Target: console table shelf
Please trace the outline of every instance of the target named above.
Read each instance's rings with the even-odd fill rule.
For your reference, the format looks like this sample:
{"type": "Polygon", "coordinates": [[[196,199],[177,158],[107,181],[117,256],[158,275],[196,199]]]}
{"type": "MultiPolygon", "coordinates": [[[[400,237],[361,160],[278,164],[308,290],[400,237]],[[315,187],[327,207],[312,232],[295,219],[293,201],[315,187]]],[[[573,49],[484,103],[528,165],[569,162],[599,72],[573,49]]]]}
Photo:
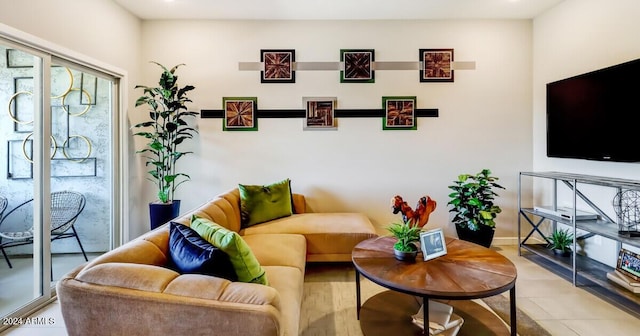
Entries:
{"type": "MultiPolygon", "coordinates": [[[[580,220],[576,222],[576,228],[592,233],[636,247],[640,248],[640,239],[618,235],[618,225],[614,223],[604,220],[580,220]]],[[[572,226],[572,221],[562,217],[550,215],[550,214],[540,212],[530,208],[521,208],[520,211],[524,213],[533,215],[539,217],[543,217],[552,221],[570,226],[572,226]]]]}
{"type": "Polygon", "coordinates": [[[614,268],[575,252],[577,248],[577,241],[597,235],[616,241],[618,250],[625,244],[633,247],[640,248],[640,238],[636,238],[620,235],[617,220],[612,219],[593,202],[579,190],[579,185],[589,185],[613,188],[618,192],[625,190],[640,190],[640,181],[578,174],[572,174],[557,172],[521,172],[519,178],[518,203],[519,207],[518,224],[519,256],[523,250],[528,252],[525,257],[550,269],[556,273],[569,280],[576,286],[580,286],[640,318],[640,296],[633,293],[615,284],[607,279],[607,273],[612,272],[614,268]],[[548,179],[553,180],[552,207],[556,208],[558,204],[558,185],[564,185],[571,191],[573,200],[571,210],[575,210],[577,200],[581,199],[598,215],[598,219],[592,220],[578,220],[544,212],[522,206],[522,183],[523,177],[548,179]],[[555,229],[557,224],[563,224],[569,226],[575,239],[570,257],[558,257],[542,243],[532,243],[530,240],[536,232],[544,239],[541,228],[548,223],[552,225],[551,229],[555,229]],[[578,230],[588,232],[582,236],[578,236],[578,230]]]}
{"type": "MultiPolygon", "coordinates": [[[[577,264],[580,271],[577,277],[577,285],[589,291],[607,301],[632,314],[640,319],[640,296],[620,287],[608,280],[606,274],[614,270],[613,268],[587,257],[577,254],[576,257],[577,264]]],[[[571,257],[558,257],[543,244],[526,244],[520,246],[528,252],[522,256],[546,268],[559,275],[565,279],[571,281],[572,277],[571,257]]]]}

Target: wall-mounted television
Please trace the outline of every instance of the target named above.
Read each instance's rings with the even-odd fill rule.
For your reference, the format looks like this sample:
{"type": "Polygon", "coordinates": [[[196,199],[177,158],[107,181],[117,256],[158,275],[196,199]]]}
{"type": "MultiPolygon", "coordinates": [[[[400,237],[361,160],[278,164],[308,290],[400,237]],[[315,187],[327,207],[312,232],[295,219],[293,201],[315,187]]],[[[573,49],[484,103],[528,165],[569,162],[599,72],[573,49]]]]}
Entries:
{"type": "Polygon", "coordinates": [[[547,84],[547,156],[552,157],[625,162],[640,162],[640,59],[572,77],[547,84]]]}

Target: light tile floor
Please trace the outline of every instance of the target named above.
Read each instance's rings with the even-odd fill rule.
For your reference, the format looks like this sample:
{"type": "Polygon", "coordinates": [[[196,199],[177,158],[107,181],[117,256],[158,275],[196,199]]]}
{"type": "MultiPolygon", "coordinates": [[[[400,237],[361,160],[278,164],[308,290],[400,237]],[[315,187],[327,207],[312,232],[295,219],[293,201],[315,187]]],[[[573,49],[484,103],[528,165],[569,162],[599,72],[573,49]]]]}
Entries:
{"type": "MultiPolygon", "coordinates": [[[[503,246],[496,248],[514,262],[518,270],[517,291],[517,306],[545,328],[553,335],[564,336],[599,336],[603,335],[632,336],[640,334],[640,320],[578,287],[573,287],[571,283],[530,261],[517,255],[517,248],[513,246],[503,246]]],[[[57,336],[66,334],[58,303],[53,302],[32,316],[34,317],[50,319],[54,322],[50,325],[27,325],[10,329],[0,334],[2,336],[43,335],[57,336]]]]}

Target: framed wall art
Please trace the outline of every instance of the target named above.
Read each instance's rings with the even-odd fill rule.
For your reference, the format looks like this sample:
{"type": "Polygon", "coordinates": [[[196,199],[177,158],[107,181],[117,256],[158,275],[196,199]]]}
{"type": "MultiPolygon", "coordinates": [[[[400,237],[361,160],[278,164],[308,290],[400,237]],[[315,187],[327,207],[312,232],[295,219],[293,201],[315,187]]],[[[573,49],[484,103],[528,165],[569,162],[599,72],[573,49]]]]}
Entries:
{"type": "Polygon", "coordinates": [[[420,49],[419,59],[422,64],[422,68],[420,71],[420,82],[454,82],[454,72],[453,68],[454,54],[454,49],[420,49]]]}
{"type": "Polygon", "coordinates": [[[295,83],[295,72],[293,68],[293,64],[295,61],[295,50],[291,49],[264,49],[260,51],[260,60],[263,64],[264,69],[261,73],[261,83],[295,83]]]}
{"type": "Polygon", "coordinates": [[[224,131],[258,131],[257,106],[257,97],[223,97],[223,109],[224,113],[223,126],[224,131]]]}
{"type": "Polygon", "coordinates": [[[423,253],[424,262],[425,261],[439,257],[447,254],[447,250],[445,242],[445,238],[443,230],[440,228],[435,229],[420,233],[420,237],[421,249],[423,253]]]}
{"type": "Polygon", "coordinates": [[[344,70],[340,70],[340,83],[375,83],[375,73],[372,67],[372,64],[375,60],[375,51],[372,49],[340,49],[340,61],[344,63],[344,70]]]}
{"type": "Polygon", "coordinates": [[[415,116],[416,105],[416,96],[391,96],[389,97],[382,97],[382,103],[384,111],[383,124],[383,130],[417,130],[416,115],[415,116]]]}
{"type": "Polygon", "coordinates": [[[336,97],[322,97],[320,98],[303,98],[306,114],[304,128],[306,130],[321,129],[319,130],[337,129],[335,118],[336,97]]]}

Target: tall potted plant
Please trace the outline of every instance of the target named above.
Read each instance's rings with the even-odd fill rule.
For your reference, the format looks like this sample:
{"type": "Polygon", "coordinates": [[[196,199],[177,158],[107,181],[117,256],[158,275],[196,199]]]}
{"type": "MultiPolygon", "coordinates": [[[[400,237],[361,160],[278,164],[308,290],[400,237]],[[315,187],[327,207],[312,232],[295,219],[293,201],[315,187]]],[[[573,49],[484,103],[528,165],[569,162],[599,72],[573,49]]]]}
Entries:
{"type": "Polygon", "coordinates": [[[188,91],[194,90],[194,86],[188,85],[180,87],[175,72],[183,64],[179,64],[170,69],[156,62],[152,62],[161,67],[162,71],[159,81],[159,86],[151,87],[137,84],[136,89],[143,89],[143,95],[136,100],[136,107],[146,105],[149,113],[149,120],[137,124],[133,127],[141,130],[133,135],[144,137],[147,141],[145,148],[136,152],[143,155],[146,161],[145,165],[151,168],[148,172],[148,179],[156,184],[158,200],[150,203],[150,216],[152,229],[178,216],[181,201],[175,199],[175,190],[181,184],[189,180],[191,176],[176,171],[176,162],[185,155],[193,152],[182,152],[177,148],[188,139],[192,139],[197,130],[186,123],[187,117],[195,117],[199,113],[186,110],[186,103],[192,102],[187,96],[188,91]]]}
{"type": "Polygon", "coordinates": [[[497,214],[501,212],[501,208],[494,204],[494,199],[498,195],[493,188],[506,189],[495,182],[499,179],[491,175],[490,169],[484,169],[476,174],[463,174],[459,175],[457,180],[448,188],[454,191],[449,194],[450,200],[447,204],[452,206],[449,212],[455,212],[452,221],[455,225],[458,236],[461,239],[473,242],[486,247],[490,247],[494,234],[496,225],[495,220],[497,214]]]}

